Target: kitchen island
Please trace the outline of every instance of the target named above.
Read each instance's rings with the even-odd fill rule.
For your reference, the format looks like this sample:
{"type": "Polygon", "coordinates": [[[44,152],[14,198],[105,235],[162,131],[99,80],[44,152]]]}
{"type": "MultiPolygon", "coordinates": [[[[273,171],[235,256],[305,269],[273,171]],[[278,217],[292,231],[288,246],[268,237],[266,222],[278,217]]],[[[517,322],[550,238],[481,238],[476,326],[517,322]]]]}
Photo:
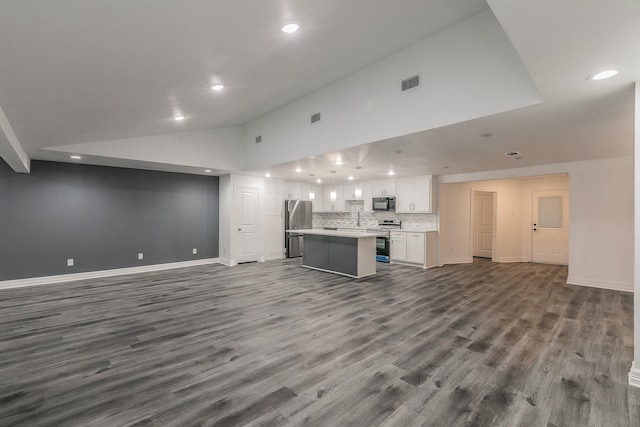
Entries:
{"type": "Polygon", "coordinates": [[[308,268],[335,273],[356,278],[364,277],[376,274],[376,235],[360,231],[347,231],[312,229],[288,230],[303,234],[303,266],[308,268]]]}

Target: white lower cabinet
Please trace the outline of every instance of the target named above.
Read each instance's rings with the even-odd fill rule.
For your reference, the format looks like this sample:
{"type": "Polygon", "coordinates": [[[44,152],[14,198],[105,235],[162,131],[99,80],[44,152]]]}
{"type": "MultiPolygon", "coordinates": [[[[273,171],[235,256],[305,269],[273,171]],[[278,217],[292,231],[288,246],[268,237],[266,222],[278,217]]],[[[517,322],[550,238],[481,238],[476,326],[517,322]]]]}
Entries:
{"type": "Polygon", "coordinates": [[[437,265],[437,260],[436,254],[437,248],[437,232],[390,232],[390,257],[392,262],[405,263],[420,266],[424,268],[429,268],[437,265]]]}
{"type": "Polygon", "coordinates": [[[425,260],[425,233],[415,233],[409,232],[406,239],[407,253],[406,262],[413,263],[424,264],[425,260]]]}
{"type": "Polygon", "coordinates": [[[390,232],[390,257],[392,261],[396,261],[407,262],[407,249],[406,232],[390,232]]]}

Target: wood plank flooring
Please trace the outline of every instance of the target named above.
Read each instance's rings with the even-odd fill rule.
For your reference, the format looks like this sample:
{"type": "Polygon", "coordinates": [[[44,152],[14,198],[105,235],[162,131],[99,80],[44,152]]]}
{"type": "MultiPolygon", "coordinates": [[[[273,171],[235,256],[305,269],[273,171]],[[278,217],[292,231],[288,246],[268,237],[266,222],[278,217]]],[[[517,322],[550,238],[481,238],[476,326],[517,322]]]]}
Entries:
{"type": "Polygon", "coordinates": [[[567,267],[530,264],[495,264],[485,261],[428,270],[394,265],[378,265],[379,275],[359,280],[302,268],[300,258],[230,267],[216,265],[71,283],[0,291],[0,425],[5,426],[395,426],[640,426],[640,391],[626,385],[633,349],[633,297],[628,293],[565,285],[567,267]]]}

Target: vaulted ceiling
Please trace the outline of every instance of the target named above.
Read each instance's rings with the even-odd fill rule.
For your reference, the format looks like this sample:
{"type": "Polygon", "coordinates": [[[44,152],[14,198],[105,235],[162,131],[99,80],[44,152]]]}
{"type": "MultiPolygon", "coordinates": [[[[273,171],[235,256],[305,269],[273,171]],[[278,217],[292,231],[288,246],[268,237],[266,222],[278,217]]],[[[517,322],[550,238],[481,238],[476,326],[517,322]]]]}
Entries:
{"type": "MultiPolygon", "coordinates": [[[[64,0],[59,2],[6,0],[0,3],[0,108],[0,155],[17,170],[27,171],[28,159],[71,161],[69,154],[80,154],[87,163],[198,173],[208,167],[215,175],[229,172],[266,173],[285,178],[297,178],[296,167],[321,175],[335,168],[336,156],[344,159],[340,177],[352,174],[357,165],[366,177],[375,177],[392,168],[405,175],[455,173],[627,155],[632,152],[633,129],[634,81],[640,81],[640,2],[624,0],[526,0],[424,0],[380,1],[190,0],[178,3],[166,0],[64,0]],[[406,131],[374,133],[346,144],[338,138],[297,151],[280,148],[276,156],[261,155],[263,162],[246,162],[255,124],[270,120],[274,111],[296,104],[380,63],[429,40],[434,40],[453,27],[488,12],[497,22],[539,96],[539,101],[511,104],[486,115],[471,114],[451,123],[430,121],[406,131]],[[611,67],[621,71],[615,78],[596,82],[587,79],[594,73],[611,67]],[[285,35],[280,28],[289,22],[300,23],[300,31],[285,35]],[[521,160],[507,159],[502,153],[513,149],[524,153],[521,160]],[[210,90],[215,83],[225,84],[222,91],[210,90]]],[[[428,60],[435,65],[440,57],[452,54],[431,49],[428,60]]],[[[472,58],[479,69],[493,57],[472,58]]],[[[481,88],[485,81],[465,82],[481,88]]],[[[368,127],[360,121],[353,126],[368,127]]],[[[421,69],[423,78],[430,70],[421,69]]]]}

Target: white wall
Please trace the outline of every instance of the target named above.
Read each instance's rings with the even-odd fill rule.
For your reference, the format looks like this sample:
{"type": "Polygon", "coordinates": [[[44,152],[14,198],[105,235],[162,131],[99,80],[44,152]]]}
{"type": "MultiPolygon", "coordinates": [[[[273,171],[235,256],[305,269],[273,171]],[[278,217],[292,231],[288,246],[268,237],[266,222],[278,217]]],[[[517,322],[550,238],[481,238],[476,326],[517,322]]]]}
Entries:
{"type": "MultiPolygon", "coordinates": [[[[498,171],[442,176],[441,201],[441,262],[469,262],[468,238],[469,204],[468,188],[477,184],[468,182],[495,178],[512,178],[554,173],[569,173],[569,274],[568,283],[581,285],[633,291],[633,224],[634,216],[633,157],[622,157],[591,161],[563,163],[498,171]]],[[[523,225],[521,237],[521,256],[527,259],[531,256],[523,249],[531,245],[522,237],[526,234],[531,222],[530,218],[522,216],[523,225]]],[[[523,200],[522,213],[530,211],[523,200]]],[[[525,185],[531,191],[534,180],[525,185]]],[[[499,256],[510,256],[507,252],[499,256]]]]}
{"type": "Polygon", "coordinates": [[[284,107],[246,124],[245,145],[247,157],[246,169],[257,169],[318,154],[377,141],[460,122],[538,103],[541,99],[533,82],[492,11],[488,10],[467,20],[284,107]],[[421,88],[400,93],[400,81],[417,73],[421,73],[421,88]],[[319,111],[323,116],[319,123],[311,125],[308,117],[319,111]],[[262,143],[254,144],[257,135],[262,135],[262,143]]]}
{"type": "Polygon", "coordinates": [[[634,230],[633,157],[574,163],[570,173],[570,229],[569,276],[568,283],[631,291],[633,291],[633,228],[634,230]]]}
{"type": "Polygon", "coordinates": [[[208,130],[167,134],[102,142],[88,143],[54,147],[46,150],[111,158],[135,160],[139,161],[215,169],[226,171],[238,171],[244,169],[244,156],[242,144],[243,134],[243,127],[228,127],[208,130]]]}

